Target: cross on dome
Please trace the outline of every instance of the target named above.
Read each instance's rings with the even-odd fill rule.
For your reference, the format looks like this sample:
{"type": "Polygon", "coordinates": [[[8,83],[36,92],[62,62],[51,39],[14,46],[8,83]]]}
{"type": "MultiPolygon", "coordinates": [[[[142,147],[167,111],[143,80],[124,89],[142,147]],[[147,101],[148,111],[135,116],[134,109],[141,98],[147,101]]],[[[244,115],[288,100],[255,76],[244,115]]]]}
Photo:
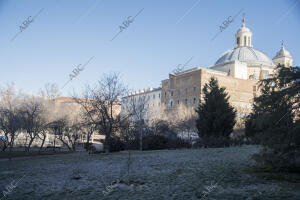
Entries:
{"type": "Polygon", "coordinates": [[[245,13],[243,13],[243,17],[242,22],[243,22],[243,26],[245,26],[245,13]]]}

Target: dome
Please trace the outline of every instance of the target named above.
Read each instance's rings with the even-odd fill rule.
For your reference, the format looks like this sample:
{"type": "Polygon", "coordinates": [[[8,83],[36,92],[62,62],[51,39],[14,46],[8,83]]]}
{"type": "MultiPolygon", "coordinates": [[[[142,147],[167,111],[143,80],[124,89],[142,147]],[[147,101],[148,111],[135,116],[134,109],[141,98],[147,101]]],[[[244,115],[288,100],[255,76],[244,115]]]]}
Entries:
{"type": "Polygon", "coordinates": [[[232,50],[229,50],[227,51],[216,61],[215,65],[220,65],[233,61],[237,60],[242,62],[246,62],[251,65],[257,65],[274,66],[274,65],[271,59],[263,53],[251,47],[245,46],[241,47],[239,47],[232,50]]]}
{"type": "Polygon", "coordinates": [[[245,24],[243,24],[241,28],[238,30],[236,34],[238,35],[238,34],[247,32],[251,33],[250,29],[245,26],[245,24]]]}
{"type": "Polygon", "coordinates": [[[283,41],[282,44],[281,49],[277,52],[275,57],[272,59],[283,57],[291,57],[290,53],[288,53],[290,52],[286,50],[284,46],[283,41]]]}

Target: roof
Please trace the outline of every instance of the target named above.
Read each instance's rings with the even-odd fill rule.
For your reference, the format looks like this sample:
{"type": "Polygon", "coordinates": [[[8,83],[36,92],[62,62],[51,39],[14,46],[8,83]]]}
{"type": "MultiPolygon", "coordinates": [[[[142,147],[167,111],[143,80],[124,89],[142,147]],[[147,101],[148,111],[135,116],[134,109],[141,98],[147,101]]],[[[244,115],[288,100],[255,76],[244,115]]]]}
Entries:
{"type": "Polygon", "coordinates": [[[274,64],[272,60],[262,52],[251,47],[243,46],[244,47],[240,47],[230,50],[227,51],[216,61],[215,65],[220,65],[228,63],[233,61],[236,60],[243,62],[247,62],[249,64],[255,65],[259,65],[274,66],[274,64]]]}

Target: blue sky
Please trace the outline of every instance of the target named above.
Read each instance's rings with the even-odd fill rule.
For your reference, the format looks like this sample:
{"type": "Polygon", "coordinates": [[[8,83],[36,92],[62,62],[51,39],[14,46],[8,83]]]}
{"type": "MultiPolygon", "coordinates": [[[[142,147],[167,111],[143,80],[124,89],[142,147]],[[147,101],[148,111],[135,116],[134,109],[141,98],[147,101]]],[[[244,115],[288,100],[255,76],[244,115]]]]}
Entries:
{"type": "Polygon", "coordinates": [[[234,47],[234,35],[241,25],[242,13],[222,32],[212,41],[211,40],[218,31],[222,22],[230,16],[235,16],[242,8],[246,18],[246,25],[253,33],[253,47],[263,52],[272,59],[280,48],[281,41],[284,40],[286,48],[294,58],[294,65],[300,65],[300,0],[294,0],[256,0],[246,0],[242,1],[232,0],[223,1],[219,0],[42,0],[0,0],[0,87],[13,81],[17,88],[30,92],[35,93],[47,83],[57,83],[61,88],[69,79],[69,74],[80,64],[86,63],[89,59],[93,58],[77,76],[63,88],[62,95],[68,95],[74,89],[79,92],[86,84],[95,84],[104,73],[119,72],[124,82],[129,88],[136,89],[159,86],[162,80],[168,78],[168,74],[179,64],[183,64],[190,60],[186,68],[212,66],[223,52],[234,47]],[[134,21],[112,41],[110,41],[120,30],[119,26],[130,16],[134,16],[141,11],[134,21]],[[39,15],[12,41],[11,40],[20,30],[19,26],[30,16],[36,15],[40,11],[39,15]]]}

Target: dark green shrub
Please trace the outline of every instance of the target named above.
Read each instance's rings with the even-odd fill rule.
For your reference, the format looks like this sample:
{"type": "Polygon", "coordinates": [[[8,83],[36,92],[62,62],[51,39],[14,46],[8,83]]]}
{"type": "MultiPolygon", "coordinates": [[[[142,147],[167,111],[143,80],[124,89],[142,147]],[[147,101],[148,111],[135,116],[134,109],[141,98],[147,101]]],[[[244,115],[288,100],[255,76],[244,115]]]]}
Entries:
{"type": "Polygon", "coordinates": [[[166,149],[167,147],[168,139],[166,137],[159,135],[151,135],[143,137],[143,150],[153,150],[166,149]]]}
{"type": "Polygon", "coordinates": [[[183,139],[179,138],[174,138],[176,139],[169,139],[167,143],[167,148],[175,149],[182,148],[191,148],[192,144],[191,146],[191,143],[183,139]]]}
{"type": "Polygon", "coordinates": [[[110,139],[110,152],[114,152],[121,151],[125,150],[125,144],[122,140],[121,142],[121,139],[117,137],[113,137],[111,138],[110,139]]]}
{"type": "Polygon", "coordinates": [[[209,148],[216,148],[229,147],[232,142],[228,137],[215,137],[212,136],[208,137],[203,137],[197,140],[195,144],[192,146],[195,148],[202,148],[200,147],[209,148]]]}

